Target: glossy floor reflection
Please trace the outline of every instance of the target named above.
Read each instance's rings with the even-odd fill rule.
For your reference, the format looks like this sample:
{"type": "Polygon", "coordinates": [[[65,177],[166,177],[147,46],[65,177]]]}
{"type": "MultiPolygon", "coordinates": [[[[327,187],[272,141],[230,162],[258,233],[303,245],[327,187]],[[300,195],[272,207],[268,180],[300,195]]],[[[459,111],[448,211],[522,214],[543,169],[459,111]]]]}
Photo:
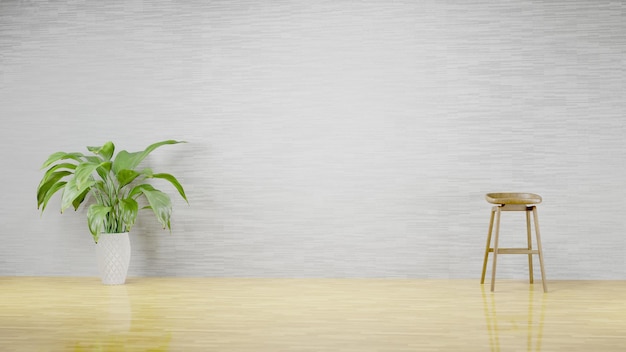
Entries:
{"type": "Polygon", "coordinates": [[[310,279],[231,279],[131,278],[124,286],[103,286],[94,278],[44,278],[2,277],[0,281],[0,351],[622,351],[626,350],[626,281],[550,281],[550,293],[544,294],[540,285],[529,285],[525,282],[499,280],[495,294],[476,280],[310,279]]]}
{"type": "MultiPolygon", "coordinates": [[[[525,305],[521,301],[517,308],[511,309],[511,302],[507,302],[507,298],[502,299],[497,295],[488,292],[484,286],[481,287],[485,312],[485,317],[489,339],[490,351],[501,351],[501,345],[506,346],[513,346],[515,342],[518,346],[517,350],[524,351],[541,351],[545,312],[545,304],[547,296],[543,291],[537,293],[537,297],[535,297],[535,291],[536,287],[533,285],[528,288],[527,309],[525,312],[519,310],[525,305]],[[525,334],[527,339],[520,339],[519,336],[525,334]],[[518,331],[514,334],[507,333],[511,331],[518,331]],[[506,338],[513,341],[501,341],[506,338]]],[[[522,294],[518,298],[523,299],[522,294]]]]}

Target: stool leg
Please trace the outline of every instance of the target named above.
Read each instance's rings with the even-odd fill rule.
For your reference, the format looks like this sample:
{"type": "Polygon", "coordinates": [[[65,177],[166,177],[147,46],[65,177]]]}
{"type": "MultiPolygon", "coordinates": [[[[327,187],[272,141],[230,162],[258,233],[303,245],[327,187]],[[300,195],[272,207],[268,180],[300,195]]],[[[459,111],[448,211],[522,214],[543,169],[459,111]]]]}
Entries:
{"type": "Polygon", "coordinates": [[[495,232],[495,236],[493,252],[493,264],[492,269],[491,288],[491,292],[494,292],[495,288],[496,267],[497,261],[498,252],[499,232],[501,213],[500,207],[496,207],[495,212],[496,210],[495,219],[496,217],[495,232]]]}
{"type": "Polygon", "coordinates": [[[492,208],[490,218],[488,233],[487,240],[484,257],[481,279],[481,284],[484,284],[484,280],[485,278],[488,259],[489,249],[490,249],[492,233],[494,217],[495,212],[495,208],[492,208]]]}
{"type": "MultiPolygon", "coordinates": [[[[535,231],[537,239],[537,244],[540,264],[542,279],[543,288],[544,292],[547,292],[546,275],[545,277],[544,263],[543,252],[541,243],[539,226],[536,207],[532,207],[535,226],[535,231]]],[[[497,241],[497,236],[496,239],[497,241]]]]}
{"type": "MultiPolygon", "coordinates": [[[[532,243],[531,228],[530,215],[530,211],[528,208],[525,213],[526,213],[527,236],[528,249],[532,251],[532,243]]],[[[533,263],[532,254],[528,254],[529,270],[529,274],[530,284],[534,284],[533,269],[533,263]]]]}

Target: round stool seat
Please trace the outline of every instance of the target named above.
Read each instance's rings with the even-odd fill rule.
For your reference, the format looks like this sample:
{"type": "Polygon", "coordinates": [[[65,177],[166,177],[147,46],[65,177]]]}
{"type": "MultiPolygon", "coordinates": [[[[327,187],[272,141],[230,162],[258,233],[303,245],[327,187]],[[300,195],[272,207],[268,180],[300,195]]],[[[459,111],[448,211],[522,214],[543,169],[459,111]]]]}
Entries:
{"type": "Polygon", "coordinates": [[[538,204],[542,202],[541,196],[531,193],[488,193],[485,197],[488,202],[494,204],[498,204],[502,205],[507,204],[519,204],[523,205],[532,204],[538,204]]]}

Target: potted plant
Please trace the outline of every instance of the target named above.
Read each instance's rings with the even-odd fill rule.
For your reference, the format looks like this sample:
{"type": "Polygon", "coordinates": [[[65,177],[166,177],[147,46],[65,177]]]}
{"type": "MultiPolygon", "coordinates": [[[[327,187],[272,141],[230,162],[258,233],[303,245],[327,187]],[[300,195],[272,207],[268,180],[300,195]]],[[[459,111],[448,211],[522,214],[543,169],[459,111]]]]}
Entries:
{"type": "Polygon", "coordinates": [[[52,196],[62,189],[61,213],[71,206],[76,210],[85,202],[91,198],[91,203],[87,210],[87,224],[96,245],[100,275],[104,284],[121,284],[125,283],[130,257],[130,245],[128,234],[134,224],[140,209],[139,200],[145,204],[141,209],[148,209],[152,211],[163,228],[167,228],[171,231],[170,221],[172,210],[171,198],[145,181],[149,179],[162,179],[171,183],[183,199],[188,202],[183,188],[175,177],[166,173],[155,173],[149,168],[138,169],[141,162],[154,150],[162,145],[185,143],[181,141],[167,140],[152,144],[141,152],[129,152],[123,150],[114,155],[115,145],[110,141],[99,147],[86,147],[91,154],[57,152],[50,155],[41,168],[47,169],[37,188],[37,207],[43,212],[52,196]]]}

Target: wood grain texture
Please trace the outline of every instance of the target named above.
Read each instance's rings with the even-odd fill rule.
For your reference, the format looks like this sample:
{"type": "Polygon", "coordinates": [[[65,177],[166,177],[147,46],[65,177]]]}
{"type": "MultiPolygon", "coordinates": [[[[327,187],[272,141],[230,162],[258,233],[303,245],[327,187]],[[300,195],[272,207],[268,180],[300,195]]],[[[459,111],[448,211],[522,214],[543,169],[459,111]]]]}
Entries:
{"type": "MultiPolygon", "coordinates": [[[[0,159],[3,163],[0,186],[0,275],[96,276],[95,258],[83,211],[59,215],[54,209],[40,217],[36,209],[35,190],[42,173],[38,168],[49,154],[58,150],[75,151],[113,139],[121,149],[137,150],[159,139],[184,139],[191,143],[157,151],[145,162],[156,171],[172,172],[185,186],[191,205],[175,198],[172,235],[162,231],[150,216],[141,216],[131,238],[133,257],[129,273],[137,276],[477,278],[489,215],[485,192],[532,192],[542,195],[541,213],[547,272],[555,279],[626,279],[625,253],[626,145],[625,95],[626,17],[621,1],[535,1],[503,0],[451,1],[199,1],[52,1],[0,1],[0,159]]],[[[524,219],[503,214],[502,242],[504,246],[524,247],[524,219]]],[[[525,278],[527,266],[523,257],[499,262],[499,278],[525,278]]]]}
{"type": "Polygon", "coordinates": [[[521,281],[504,281],[499,283],[498,292],[493,294],[476,280],[282,279],[234,279],[136,278],[121,286],[102,286],[96,278],[17,278],[1,277],[0,283],[0,349],[18,352],[25,351],[242,351],[400,351],[622,351],[625,343],[626,281],[551,281],[551,293],[543,294],[540,286],[521,281]]]}

